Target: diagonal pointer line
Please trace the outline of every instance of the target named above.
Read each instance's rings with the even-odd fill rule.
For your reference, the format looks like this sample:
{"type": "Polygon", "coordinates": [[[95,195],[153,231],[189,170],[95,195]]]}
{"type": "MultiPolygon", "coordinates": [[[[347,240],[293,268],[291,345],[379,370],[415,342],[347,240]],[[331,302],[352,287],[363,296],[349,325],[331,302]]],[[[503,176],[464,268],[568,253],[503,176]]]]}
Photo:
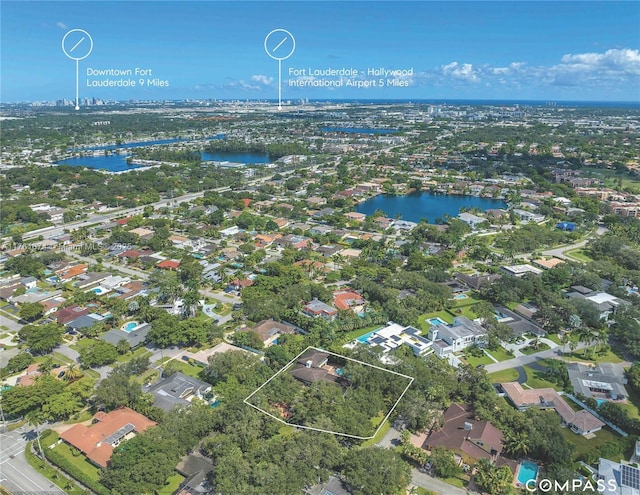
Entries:
{"type": "Polygon", "coordinates": [[[288,37],[286,37],[274,48],[273,48],[272,52],[274,52],[279,48],[287,41],[288,37]]]}
{"type": "Polygon", "coordinates": [[[72,52],[87,38],[83,37],[68,51],[72,52]]]}

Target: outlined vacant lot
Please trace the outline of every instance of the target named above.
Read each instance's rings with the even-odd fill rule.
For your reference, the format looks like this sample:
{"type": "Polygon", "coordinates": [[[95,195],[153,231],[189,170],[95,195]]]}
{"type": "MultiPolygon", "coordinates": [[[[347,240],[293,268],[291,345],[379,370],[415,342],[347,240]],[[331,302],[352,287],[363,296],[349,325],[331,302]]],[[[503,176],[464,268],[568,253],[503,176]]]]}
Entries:
{"type": "Polygon", "coordinates": [[[371,439],[376,435],[413,382],[415,378],[322,349],[309,346],[253,392],[243,402],[277,421],[289,426],[363,440],[371,439]]]}

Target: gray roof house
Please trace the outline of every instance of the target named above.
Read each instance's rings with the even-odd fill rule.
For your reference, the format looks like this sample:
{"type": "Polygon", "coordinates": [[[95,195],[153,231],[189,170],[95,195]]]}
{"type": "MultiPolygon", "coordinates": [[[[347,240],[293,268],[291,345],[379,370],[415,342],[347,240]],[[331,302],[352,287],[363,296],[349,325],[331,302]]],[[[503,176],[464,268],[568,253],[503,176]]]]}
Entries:
{"type": "Polygon", "coordinates": [[[170,376],[157,382],[144,391],[153,394],[155,398],[154,405],[168,412],[176,406],[189,406],[192,398],[195,397],[205,400],[207,395],[211,392],[212,388],[210,384],[198,379],[186,375],[180,372],[176,372],[170,376]]]}
{"type": "Polygon", "coordinates": [[[593,367],[579,363],[568,363],[567,369],[571,383],[575,393],[580,393],[588,397],[592,397],[598,399],[608,399],[619,400],[626,399],[628,396],[625,386],[627,380],[624,373],[624,369],[620,366],[612,363],[602,363],[597,366],[593,367]]]}
{"type": "Polygon", "coordinates": [[[151,325],[147,323],[143,323],[130,332],[127,332],[121,329],[113,329],[100,336],[101,339],[111,343],[116,346],[119,341],[124,339],[128,342],[131,348],[135,348],[141,345],[146,341],[147,333],[151,329],[151,325]]]}

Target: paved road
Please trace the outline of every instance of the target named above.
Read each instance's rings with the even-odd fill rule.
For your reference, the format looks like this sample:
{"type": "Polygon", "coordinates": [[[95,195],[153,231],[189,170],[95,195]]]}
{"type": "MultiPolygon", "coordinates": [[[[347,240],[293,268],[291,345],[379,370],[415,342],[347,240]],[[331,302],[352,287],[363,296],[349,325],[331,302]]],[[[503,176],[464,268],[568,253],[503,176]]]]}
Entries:
{"type": "Polygon", "coordinates": [[[477,493],[469,490],[458,488],[418,470],[414,468],[412,471],[412,484],[416,485],[435,492],[441,495],[464,495],[473,494],[477,493]]]}
{"type": "Polygon", "coordinates": [[[18,322],[16,317],[3,309],[0,309],[0,325],[6,326],[10,330],[8,331],[17,332],[21,329],[23,325],[18,322]]]}
{"type": "MultiPolygon", "coordinates": [[[[530,355],[525,355],[497,363],[488,364],[483,367],[489,373],[491,373],[508,369],[515,368],[532,363],[542,359],[551,358],[557,358],[563,354],[560,347],[557,348],[544,350],[530,355]]],[[[581,349],[588,345],[585,343],[580,343],[576,346],[576,350],[581,349]]]]}
{"type": "Polygon", "coordinates": [[[24,453],[26,442],[35,439],[35,430],[28,425],[12,432],[0,433],[0,485],[12,493],[39,493],[64,494],[65,492],[47,479],[28,464],[24,453]]]}

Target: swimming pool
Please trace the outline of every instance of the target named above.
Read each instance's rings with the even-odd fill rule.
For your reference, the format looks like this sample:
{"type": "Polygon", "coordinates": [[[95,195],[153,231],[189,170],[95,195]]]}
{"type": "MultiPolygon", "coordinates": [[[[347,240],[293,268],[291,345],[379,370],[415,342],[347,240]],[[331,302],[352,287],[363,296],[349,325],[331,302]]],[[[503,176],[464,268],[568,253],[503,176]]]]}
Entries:
{"type": "Polygon", "coordinates": [[[517,478],[519,483],[526,486],[527,482],[532,480],[536,480],[538,472],[538,465],[532,462],[528,461],[523,461],[520,465],[517,478]]]}
{"type": "Polygon", "coordinates": [[[367,343],[367,339],[374,333],[378,330],[374,330],[374,331],[369,332],[357,338],[358,341],[362,343],[367,343]]]}
{"type": "Polygon", "coordinates": [[[139,325],[138,322],[132,321],[131,321],[122,326],[122,330],[128,333],[134,330],[139,325]]]}
{"type": "Polygon", "coordinates": [[[453,299],[460,300],[468,298],[467,294],[458,294],[454,296],[453,299]]]}
{"type": "Polygon", "coordinates": [[[604,403],[609,402],[605,399],[596,399],[596,400],[598,407],[602,405],[604,403]]]}
{"type": "Polygon", "coordinates": [[[427,319],[427,321],[430,325],[434,326],[441,325],[447,325],[447,322],[438,317],[434,317],[436,318],[431,318],[427,319]]]}
{"type": "Polygon", "coordinates": [[[99,286],[92,289],[90,290],[93,292],[98,295],[102,295],[108,292],[109,292],[109,290],[103,287],[99,286]]]}

